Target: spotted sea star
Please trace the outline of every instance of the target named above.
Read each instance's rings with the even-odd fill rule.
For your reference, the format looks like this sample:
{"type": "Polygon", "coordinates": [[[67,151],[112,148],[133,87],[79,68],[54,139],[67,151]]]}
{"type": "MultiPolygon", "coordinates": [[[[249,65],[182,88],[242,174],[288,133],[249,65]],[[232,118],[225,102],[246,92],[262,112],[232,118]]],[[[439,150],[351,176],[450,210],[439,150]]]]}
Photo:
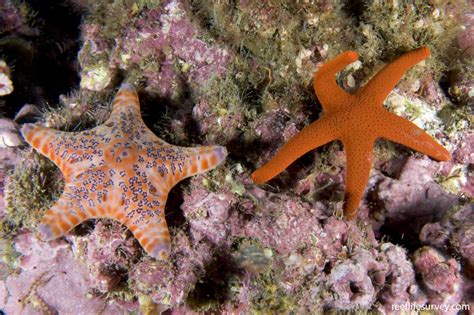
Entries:
{"type": "Polygon", "coordinates": [[[133,86],[125,83],[120,89],[113,103],[112,113],[106,122],[90,130],[79,132],[64,132],[31,124],[25,124],[21,131],[26,141],[42,154],[50,159],[60,168],[65,178],[65,188],[61,196],[46,213],[38,229],[44,240],[50,240],[61,236],[83,221],[92,218],[109,218],[117,220],[129,228],[147,253],[157,259],[163,259],[168,255],[170,247],[170,239],[164,211],[169,191],[176,184],[184,178],[213,169],[226,158],[227,152],[224,147],[214,146],[187,148],[171,145],[155,136],[146,126],[141,117],[138,96],[133,86]]]}
{"type": "Polygon", "coordinates": [[[354,94],[347,93],[338,86],[335,80],[335,75],[349,64],[358,59],[358,53],[351,51],[343,52],[322,66],[315,74],[314,85],[315,92],[325,112],[318,120],[305,128],[283,146],[270,161],[254,172],[251,176],[254,182],[259,183],[266,182],[281,172],[295,160],[307,152],[334,140],[342,140],[347,157],[346,180],[346,193],[344,209],[345,218],[351,219],[355,218],[358,207],[363,196],[370,172],[373,142],[380,137],[399,143],[430,156],[436,160],[445,161],[451,158],[450,153],[440,145],[421,129],[412,123],[387,111],[383,107],[383,101],[394,87],[401,77],[410,67],[424,59],[428,58],[430,53],[428,48],[424,47],[406,53],[385,67],[379,72],[362,88],[354,94]]]}

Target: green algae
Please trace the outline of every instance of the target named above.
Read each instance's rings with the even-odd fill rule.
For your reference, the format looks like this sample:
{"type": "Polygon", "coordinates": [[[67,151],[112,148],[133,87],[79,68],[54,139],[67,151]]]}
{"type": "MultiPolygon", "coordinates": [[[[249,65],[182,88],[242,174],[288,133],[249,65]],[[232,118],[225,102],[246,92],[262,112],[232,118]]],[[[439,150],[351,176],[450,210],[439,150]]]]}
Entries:
{"type": "MultiPolygon", "coordinates": [[[[374,1],[369,3],[364,3],[359,17],[360,23],[358,28],[357,47],[364,61],[373,64],[377,59],[386,58],[392,60],[407,50],[422,46],[430,46],[432,57],[428,63],[436,78],[440,77],[442,71],[446,69],[444,62],[448,61],[448,56],[453,54],[453,40],[460,30],[461,22],[460,16],[465,6],[464,2],[453,3],[438,1],[421,1],[409,2],[387,1],[374,1]]],[[[410,80],[419,77],[418,73],[408,74],[405,79],[410,80]]]]}
{"type": "Polygon", "coordinates": [[[257,314],[263,314],[272,313],[285,314],[289,312],[297,310],[297,296],[288,292],[279,286],[279,278],[272,271],[261,275],[254,279],[252,285],[255,286],[255,294],[252,299],[252,303],[250,306],[251,311],[257,314]]]}
{"type": "MultiPolygon", "coordinates": [[[[8,275],[14,270],[18,267],[18,263],[19,263],[18,259],[21,255],[15,251],[13,243],[11,239],[7,239],[1,236],[0,241],[0,280],[5,280],[8,275]]],[[[0,227],[2,227],[2,223],[0,221],[0,227]]]]}
{"type": "Polygon", "coordinates": [[[274,253],[271,249],[265,247],[261,244],[255,240],[248,239],[241,240],[237,250],[233,254],[237,265],[241,268],[253,274],[258,274],[269,271],[272,265],[274,253]]]}
{"type": "Polygon", "coordinates": [[[86,13],[86,18],[88,22],[96,23],[102,27],[102,31],[101,34],[105,35],[107,39],[112,40],[121,35],[124,29],[131,25],[143,10],[150,10],[159,7],[161,1],[151,0],[114,0],[102,1],[84,0],[81,6],[86,13]]]}
{"type": "Polygon", "coordinates": [[[446,132],[451,135],[457,132],[462,131],[467,131],[474,122],[474,119],[468,107],[457,107],[450,104],[444,106],[442,110],[438,113],[438,117],[441,119],[444,124],[446,132]]]}
{"type": "Polygon", "coordinates": [[[63,184],[58,169],[52,162],[36,153],[32,153],[32,157],[21,161],[15,168],[13,172],[7,179],[5,190],[6,194],[5,219],[0,222],[1,228],[2,236],[6,238],[11,238],[16,235],[18,230],[24,227],[31,228],[36,226],[47,208],[52,205],[53,201],[58,198],[63,188],[63,184]]]}
{"type": "MultiPolygon", "coordinates": [[[[318,5],[313,6],[302,4],[300,8],[283,1],[276,3],[249,3],[240,5],[225,3],[216,3],[205,1],[191,1],[194,17],[215,36],[216,40],[225,41],[236,47],[240,58],[250,64],[253,60],[258,62],[257,68],[253,67],[253,73],[262,73],[265,85],[257,85],[255,102],[260,105],[260,112],[265,111],[265,100],[276,100],[277,104],[284,104],[293,108],[298,109],[301,105],[301,90],[287,90],[291,86],[297,86],[303,90],[312,76],[312,70],[303,71],[302,75],[298,74],[296,58],[302,50],[316,44],[325,33],[328,38],[334,34],[328,34],[319,26],[309,27],[306,23],[309,14],[318,15],[328,15],[333,18],[323,19],[336,33],[349,31],[348,20],[332,12],[320,10],[318,5]]],[[[337,51],[348,47],[341,48],[337,42],[337,51]]]]}

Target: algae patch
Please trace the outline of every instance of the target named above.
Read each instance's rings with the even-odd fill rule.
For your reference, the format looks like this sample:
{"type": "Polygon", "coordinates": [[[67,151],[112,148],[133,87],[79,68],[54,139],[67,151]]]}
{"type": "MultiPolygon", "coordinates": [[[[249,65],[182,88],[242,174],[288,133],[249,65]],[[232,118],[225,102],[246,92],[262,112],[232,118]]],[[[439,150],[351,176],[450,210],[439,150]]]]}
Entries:
{"type": "Polygon", "coordinates": [[[5,211],[6,217],[0,222],[1,228],[0,232],[3,238],[11,238],[15,236],[18,230],[25,227],[31,229],[36,226],[47,208],[52,205],[54,200],[58,198],[63,188],[64,183],[60,176],[59,170],[54,164],[43,157],[35,153],[31,153],[33,156],[20,162],[15,168],[12,174],[8,177],[5,188],[6,202],[5,211]]]}

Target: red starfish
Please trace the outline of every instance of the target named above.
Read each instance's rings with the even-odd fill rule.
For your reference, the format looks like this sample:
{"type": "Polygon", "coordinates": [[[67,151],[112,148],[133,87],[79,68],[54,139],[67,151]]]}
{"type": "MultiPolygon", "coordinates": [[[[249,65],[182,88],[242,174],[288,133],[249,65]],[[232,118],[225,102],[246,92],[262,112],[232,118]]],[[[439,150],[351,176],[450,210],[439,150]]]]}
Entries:
{"type": "Polygon", "coordinates": [[[429,57],[430,53],[428,47],[422,47],[405,54],[386,66],[379,72],[362,88],[354,94],[349,94],[339,87],[335,80],[335,75],[349,64],[358,59],[358,54],[353,51],[347,51],[340,54],[332,60],[323,65],[315,75],[314,84],[315,92],[324,109],[325,113],[315,122],[305,128],[283,146],[271,160],[253,173],[251,177],[255,183],[263,183],[277,175],[298,158],[307,152],[334,140],[341,140],[345,148],[347,159],[346,184],[346,193],[344,211],[345,218],[354,219],[369,178],[371,164],[373,143],[378,138],[384,138],[404,145],[440,161],[445,161],[451,158],[450,153],[440,145],[421,129],[406,119],[397,116],[385,110],[383,106],[383,101],[391,91],[402,76],[408,69],[420,61],[429,57]]]}

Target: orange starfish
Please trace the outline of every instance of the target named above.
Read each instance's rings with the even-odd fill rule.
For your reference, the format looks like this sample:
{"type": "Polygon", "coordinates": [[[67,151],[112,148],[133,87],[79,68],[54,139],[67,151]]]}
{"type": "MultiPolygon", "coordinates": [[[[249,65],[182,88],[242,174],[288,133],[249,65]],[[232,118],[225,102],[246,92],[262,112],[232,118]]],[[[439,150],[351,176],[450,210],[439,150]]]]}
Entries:
{"type": "Polygon", "coordinates": [[[255,171],[251,176],[254,182],[259,184],[267,181],[277,175],[300,156],[313,149],[335,140],[341,140],[345,148],[347,159],[346,184],[346,193],[344,211],[345,218],[354,219],[365,190],[369,177],[371,165],[373,143],[376,139],[381,137],[404,145],[427,155],[439,161],[445,161],[451,158],[451,154],[421,129],[412,123],[385,110],[383,106],[383,101],[391,91],[402,76],[408,69],[420,61],[429,57],[430,53],[426,46],[406,53],[393,62],[387,65],[379,72],[362,88],[354,94],[347,93],[338,86],[335,80],[335,75],[349,64],[358,59],[358,54],[353,51],[347,51],[340,54],[332,60],[323,65],[315,75],[314,84],[315,92],[324,109],[325,113],[315,122],[305,128],[283,146],[270,161],[255,171]]]}
{"type": "Polygon", "coordinates": [[[170,249],[170,237],[165,217],[165,206],[169,192],[178,182],[187,177],[203,173],[216,167],[224,161],[227,155],[227,148],[219,146],[191,147],[180,147],[169,144],[154,135],[146,126],[141,117],[139,99],[134,87],[129,84],[123,84],[114,101],[110,118],[104,123],[90,130],[79,132],[64,132],[31,124],[25,124],[21,131],[26,141],[39,152],[53,161],[61,170],[65,178],[65,188],[61,196],[47,212],[38,228],[42,237],[45,241],[60,237],[82,222],[91,218],[109,218],[117,220],[129,228],[147,253],[157,259],[163,259],[168,256],[170,249]]]}

